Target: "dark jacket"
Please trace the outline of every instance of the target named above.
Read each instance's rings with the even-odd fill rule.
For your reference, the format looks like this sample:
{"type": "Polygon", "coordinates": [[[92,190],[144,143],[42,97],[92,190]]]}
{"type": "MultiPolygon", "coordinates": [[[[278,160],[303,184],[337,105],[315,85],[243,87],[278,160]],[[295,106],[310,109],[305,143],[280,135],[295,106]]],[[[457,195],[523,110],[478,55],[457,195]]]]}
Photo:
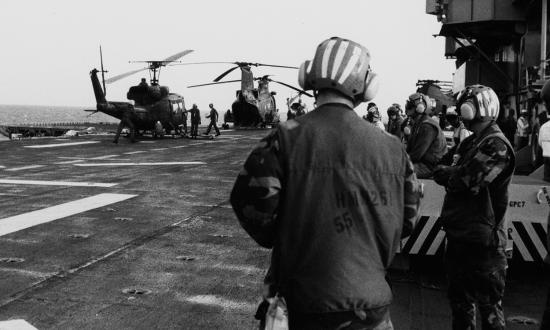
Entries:
{"type": "Polygon", "coordinates": [[[445,176],[436,170],[435,177],[436,182],[445,186],[447,191],[442,209],[441,220],[449,241],[465,245],[473,245],[481,247],[492,247],[505,249],[506,241],[506,234],[504,230],[504,217],[508,202],[508,189],[515,166],[515,157],[513,149],[496,124],[492,123],[478,136],[471,135],[462,142],[457,151],[458,160],[454,166],[448,168],[445,176]]]}
{"type": "Polygon", "coordinates": [[[242,226],[260,245],[273,249],[271,271],[288,303],[289,309],[301,313],[345,311],[374,308],[389,305],[392,299],[391,289],[385,279],[386,271],[396,253],[403,231],[410,232],[416,215],[422,186],[414,174],[412,164],[399,140],[360,119],[352,109],[340,104],[327,104],[294,120],[283,123],[261,142],[248,158],[231,193],[231,202],[242,226]]]}
{"type": "Polygon", "coordinates": [[[210,114],[205,117],[208,118],[209,118],[211,122],[216,123],[218,120],[218,113],[216,109],[211,107],[210,114]]]}
{"type": "Polygon", "coordinates": [[[190,110],[191,114],[191,123],[194,124],[199,124],[201,123],[200,112],[198,108],[193,108],[190,110]]]}
{"type": "Polygon", "coordinates": [[[434,168],[445,154],[447,151],[446,139],[439,125],[431,118],[427,115],[423,115],[416,119],[411,131],[411,135],[408,140],[407,147],[407,151],[413,163],[422,163],[428,166],[428,168],[434,168]]]}
{"type": "Polygon", "coordinates": [[[388,123],[387,128],[388,133],[389,133],[395,136],[400,140],[401,140],[403,136],[403,132],[401,127],[403,123],[403,119],[398,115],[397,115],[395,120],[388,119],[388,123]]]}

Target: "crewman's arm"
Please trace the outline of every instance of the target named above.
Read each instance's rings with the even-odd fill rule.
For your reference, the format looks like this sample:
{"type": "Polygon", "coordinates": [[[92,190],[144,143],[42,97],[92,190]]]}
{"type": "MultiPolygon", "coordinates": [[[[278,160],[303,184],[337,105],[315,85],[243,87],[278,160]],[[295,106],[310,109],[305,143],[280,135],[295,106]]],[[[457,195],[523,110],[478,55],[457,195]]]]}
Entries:
{"type": "Polygon", "coordinates": [[[421,198],[423,197],[423,183],[418,180],[414,171],[414,166],[407,155],[405,178],[405,199],[404,222],[401,238],[409,236],[412,232],[418,213],[421,198]]]}
{"type": "Polygon", "coordinates": [[[279,146],[277,130],[275,130],[262,140],[260,143],[250,154],[237,178],[231,194],[230,201],[241,225],[256,242],[263,247],[268,248],[272,248],[276,230],[275,225],[279,203],[281,186],[282,170],[279,158],[279,146]]]}
{"type": "Polygon", "coordinates": [[[409,155],[412,162],[415,163],[419,163],[433,142],[437,135],[437,131],[432,125],[428,124],[422,124],[419,129],[416,140],[414,145],[412,145],[409,151],[409,155]]]}
{"type": "Polygon", "coordinates": [[[510,164],[511,158],[510,152],[504,142],[498,138],[489,138],[481,144],[474,157],[454,169],[450,173],[449,178],[445,186],[450,191],[455,192],[468,191],[475,195],[483,188],[488,185],[510,164]]]}

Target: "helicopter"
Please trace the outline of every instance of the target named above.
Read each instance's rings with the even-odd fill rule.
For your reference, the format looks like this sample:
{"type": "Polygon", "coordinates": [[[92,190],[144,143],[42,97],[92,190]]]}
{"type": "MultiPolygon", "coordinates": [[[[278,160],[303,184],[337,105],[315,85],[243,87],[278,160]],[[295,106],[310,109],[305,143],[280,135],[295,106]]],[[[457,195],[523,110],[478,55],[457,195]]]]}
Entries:
{"type": "Polygon", "coordinates": [[[228,83],[241,82],[241,89],[236,91],[236,99],[232,105],[233,118],[235,127],[265,127],[268,125],[275,125],[278,120],[278,111],[274,96],[277,92],[269,91],[269,83],[274,82],[295,90],[302,94],[312,97],[312,95],[300,89],[282,82],[269,78],[269,75],[254,78],[251,67],[263,66],[284,68],[299,69],[296,67],[286,66],[246,62],[200,62],[198,63],[183,63],[187,64],[229,63],[236,65],[215,78],[215,82],[188,86],[189,88],[228,83]],[[237,80],[219,81],[238,67],[241,71],[241,79],[237,80]],[[258,81],[257,89],[254,86],[254,81],[258,81]]]}
{"type": "Polygon", "coordinates": [[[162,67],[175,62],[180,58],[192,52],[194,50],[185,50],[177,53],[163,60],[133,61],[129,63],[147,63],[146,67],[114,76],[106,80],[104,74],[108,71],[104,71],[102,51],[100,46],[101,71],[94,68],[90,73],[91,80],[97,104],[95,110],[85,110],[94,113],[101,112],[121,120],[118,127],[113,143],[117,143],[123,128],[129,128],[131,141],[135,142],[136,132],[149,130],[160,133],[159,129],[168,133],[173,129],[176,134],[181,133],[180,125],[186,126],[186,110],[183,96],[170,92],[168,86],[159,86],[160,71],[162,67]],[[150,86],[144,77],[138,85],[130,87],[127,95],[128,99],[134,101],[134,104],[127,102],[117,102],[107,101],[105,84],[110,84],[144,70],[150,70],[150,86]],[[102,86],[98,77],[98,71],[102,73],[102,86]]]}

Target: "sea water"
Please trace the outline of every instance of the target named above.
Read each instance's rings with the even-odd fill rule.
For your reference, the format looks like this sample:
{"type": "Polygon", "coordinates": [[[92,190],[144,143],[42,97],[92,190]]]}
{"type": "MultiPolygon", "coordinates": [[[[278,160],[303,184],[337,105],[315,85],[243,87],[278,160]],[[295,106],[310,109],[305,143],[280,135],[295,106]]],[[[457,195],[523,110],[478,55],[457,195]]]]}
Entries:
{"type": "Polygon", "coordinates": [[[42,123],[118,123],[119,120],[110,116],[100,113],[94,113],[83,111],[91,108],[75,106],[55,106],[33,105],[0,105],[0,126],[14,125],[24,125],[42,123]]]}

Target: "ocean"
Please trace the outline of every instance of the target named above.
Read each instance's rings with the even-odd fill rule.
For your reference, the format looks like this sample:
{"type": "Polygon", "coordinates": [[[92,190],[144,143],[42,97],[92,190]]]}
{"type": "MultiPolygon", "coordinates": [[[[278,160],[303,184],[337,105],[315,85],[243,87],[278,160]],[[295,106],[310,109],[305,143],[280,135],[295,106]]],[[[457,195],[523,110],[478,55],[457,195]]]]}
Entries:
{"type": "Polygon", "coordinates": [[[84,109],[92,109],[95,107],[61,106],[24,105],[0,105],[0,126],[9,125],[25,125],[39,123],[119,123],[118,119],[109,116],[102,113],[95,113],[91,116],[89,112],[85,112],[84,109]]]}

